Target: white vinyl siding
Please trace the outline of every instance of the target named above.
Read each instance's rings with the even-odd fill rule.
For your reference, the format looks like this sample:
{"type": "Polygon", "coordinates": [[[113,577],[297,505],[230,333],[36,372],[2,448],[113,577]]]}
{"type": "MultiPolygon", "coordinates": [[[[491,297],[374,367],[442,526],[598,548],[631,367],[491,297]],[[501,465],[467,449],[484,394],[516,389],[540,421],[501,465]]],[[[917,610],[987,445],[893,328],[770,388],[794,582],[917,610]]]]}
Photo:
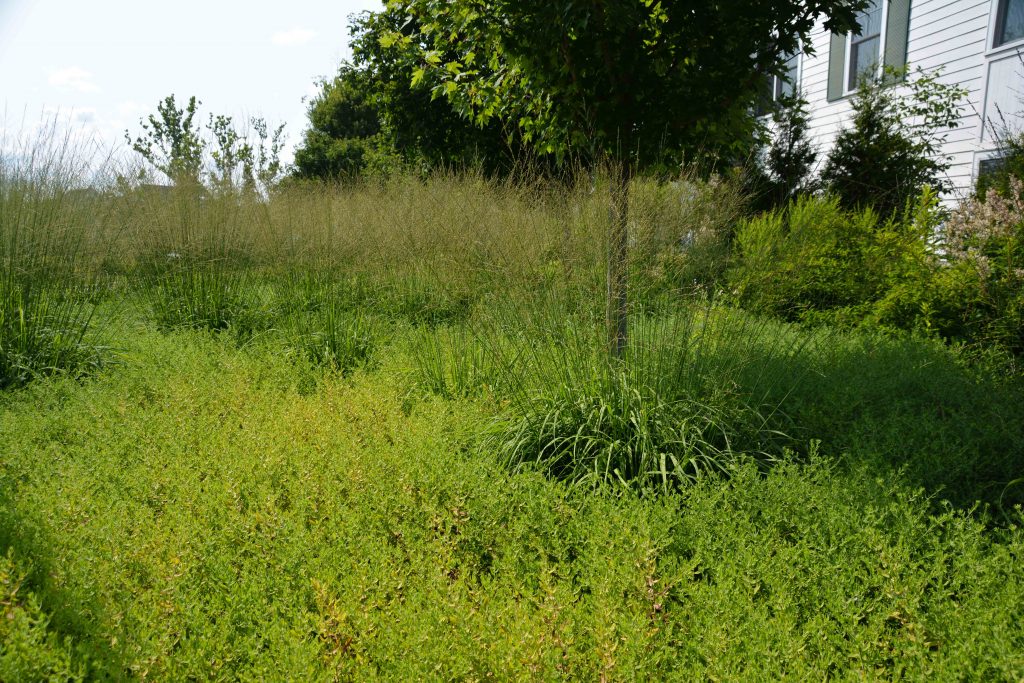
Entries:
{"type": "MultiPolygon", "coordinates": [[[[980,155],[991,152],[993,143],[984,139],[983,116],[990,114],[996,105],[1005,112],[1004,102],[1011,98],[1018,102],[1015,113],[1021,108],[1014,92],[1024,97],[1024,62],[1015,49],[1005,50],[998,55],[990,54],[995,23],[994,15],[1001,0],[916,0],[911,2],[907,55],[911,70],[920,67],[929,71],[942,67],[941,81],[958,84],[967,89],[968,95],[958,127],[949,131],[943,154],[952,157],[948,177],[955,189],[946,199],[951,200],[971,189],[980,155]],[[1016,60],[1017,70],[996,66],[997,58],[1016,60]]],[[[801,71],[801,89],[810,106],[810,135],[824,159],[837,134],[850,121],[850,97],[828,101],[830,33],[819,26],[811,40],[815,55],[804,58],[801,71]]]]}

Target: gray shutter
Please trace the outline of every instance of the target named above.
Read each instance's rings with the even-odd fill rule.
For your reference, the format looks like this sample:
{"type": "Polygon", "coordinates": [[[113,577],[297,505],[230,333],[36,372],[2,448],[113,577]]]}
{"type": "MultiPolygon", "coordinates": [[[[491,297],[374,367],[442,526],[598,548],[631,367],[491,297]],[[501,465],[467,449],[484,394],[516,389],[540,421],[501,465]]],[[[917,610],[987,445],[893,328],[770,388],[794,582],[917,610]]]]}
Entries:
{"type": "Polygon", "coordinates": [[[831,102],[839,99],[843,96],[844,88],[847,35],[832,33],[829,54],[829,63],[827,93],[827,100],[831,102]]]}
{"type": "Polygon", "coordinates": [[[886,31],[883,56],[883,65],[899,68],[903,68],[907,62],[907,51],[911,5],[911,0],[890,0],[886,21],[886,31]]]}

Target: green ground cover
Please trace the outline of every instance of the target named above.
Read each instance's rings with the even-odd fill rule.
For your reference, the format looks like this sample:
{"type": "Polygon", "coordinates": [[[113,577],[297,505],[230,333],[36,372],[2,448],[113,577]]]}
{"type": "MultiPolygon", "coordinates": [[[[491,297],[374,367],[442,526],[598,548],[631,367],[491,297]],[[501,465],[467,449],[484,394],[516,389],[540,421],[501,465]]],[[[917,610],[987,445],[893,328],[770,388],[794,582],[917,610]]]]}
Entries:
{"type": "Polygon", "coordinates": [[[321,374],[310,392],[293,360],[267,349],[238,349],[232,340],[190,331],[166,335],[142,330],[125,337],[123,364],[84,384],[64,380],[38,384],[4,399],[0,430],[2,492],[0,541],[8,551],[3,609],[17,617],[4,623],[0,679],[31,680],[40,671],[161,680],[196,678],[332,679],[395,678],[846,678],[1016,679],[1024,669],[1022,534],[1019,524],[998,526],[937,500],[898,471],[827,452],[783,459],[765,473],[752,461],[669,494],[641,495],[620,489],[585,490],[529,472],[511,473],[481,449],[475,435],[491,407],[415,392],[399,361],[347,378],[321,374]]]}
{"type": "MultiPolygon", "coordinates": [[[[602,351],[602,199],[589,186],[499,185],[470,177],[407,178],[341,188],[288,188],[269,201],[123,190],[86,195],[18,173],[0,177],[0,375],[0,681],[146,679],[340,680],[389,679],[866,679],[1018,680],[1024,676],[1023,410],[1021,381],[937,339],[784,323],[731,307],[694,282],[715,267],[680,259],[679,241],[693,226],[734,220],[727,187],[707,186],[700,202],[685,204],[668,187],[639,180],[634,190],[631,339],[622,362],[602,351]]],[[[721,255],[719,243],[686,254],[721,255]]]]}

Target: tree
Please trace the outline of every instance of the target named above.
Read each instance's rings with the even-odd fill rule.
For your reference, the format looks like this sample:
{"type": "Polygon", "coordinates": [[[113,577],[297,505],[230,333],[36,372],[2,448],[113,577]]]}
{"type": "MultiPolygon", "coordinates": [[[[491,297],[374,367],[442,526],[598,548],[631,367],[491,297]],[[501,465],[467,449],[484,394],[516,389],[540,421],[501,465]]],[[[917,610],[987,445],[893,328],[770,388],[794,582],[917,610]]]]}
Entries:
{"type": "Polygon", "coordinates": [[[308,105],[309,126],[296,153],[296,175],[303,177],[348,177],[387,166],[397,160],[423,168],[480,166],[487,174],[506,171],[530,151],[519,139],[515,125],[495,118],[482,128],[456,112],[446,99],[432,97],[432,78],[424,78],[413,84],[412,77],[419,64],[419,52],[415,45],[394,39],[395,35],[415,35],[419,29],[417,21],[389,7],[380,12],[365,12],[349,19],[353,60],[342,64],[334,78],[320,81],[320,90],[308,105]]]}
{"type": "Polygon", "coordinates": [[[205,178],[214,190],[227,193],[241,191],[269,193],[281,175],[280,153],[284,143],[284,123],[271,131],[263,118],[250,118],[249,123],[256,136],[254,141],[251,132],[239,131],[231,116],[211,115],[206,128],[212,139],[205,139],[195,119],[200,103],[193,95],[185,108],[178,108],[173,94],[158,103],[157,112],[140,121],[143,133],[133,140],[129,132],[125,130],[125,136],[132,149],[179,187],[201,187],[205,178]]]}
{"type": "Polygon", "coordinates": [[[822,179],[830,191],[839,196],[846,208],[871,206],[884,218],[903,211],[926,185],[940,192],[946,188],[942,175],[949,167],[948,159],[938,155],[945,136],[940,131],[957,127],[960,116],[960,103],[968,92],[959,86],[938,82],[939,72],[925,73],[920,71],[903,92],[892,87],[892,83],[904,80],[905,71],[888,69],[883,78],[862,78],[852,104],[854,114],[851,125],[839,133],[822,172],[822,179]]]}
{"type": "Polygon", "coordinates": [[[185,108],[178,108],[173,93],[158,104],[157,113],[140,122],[143,133],[133,141],[129,131],[124,131],[127,143],[148,162],[165,175],[177,186],[197,186],[201,184],[204,144],[200,130],[195,118],[200,103],[193,95],[185,108]]]}
{"type": "Polygon", "coordinates": [[[516,122],[526,140],[541,152],[608,162],[611,168],[611,224],[608,265],[608,308],[609,348],[620,357],[627,343],[627,257],[628,193],[630,178],[641,165],[655,163],[678,150],[731,145],[753,126],[751,109],[766,73],[783,75],[783,55],[795,54],[822,15],[827,29],[837,31],[856,29],[855,18],[867,0],[730,0],[724,3],[689,0],[388,0],[387,8],[419,26],[415,32],[395,30],[381,40],[418,51],[419,64],[411,82],[431,81],[434,96],[448,98],[459,112],[484,126],[494,119],[516,122]]]}
{"type": "Polygon", "coordinates": [[[379,108],[371,99],[370,88],[365,73],[344,62],[333,80],[321,80],[319,93],[310,101],[308,108],[309,126],[295,154],[295,174],[307,178],[335,178],[359,175],[367,165],[367,157],[374,146],[380,145],[381,115],[379,108]]]}

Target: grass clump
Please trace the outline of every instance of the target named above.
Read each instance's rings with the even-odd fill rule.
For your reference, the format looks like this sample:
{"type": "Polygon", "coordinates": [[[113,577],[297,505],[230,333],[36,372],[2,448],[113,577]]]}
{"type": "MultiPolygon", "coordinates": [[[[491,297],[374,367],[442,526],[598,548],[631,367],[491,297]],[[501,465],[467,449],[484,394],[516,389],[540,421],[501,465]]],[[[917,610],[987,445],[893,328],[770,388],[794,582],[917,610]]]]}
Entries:
{"type": "Polygon", "coordinates": [[[545,329],[524,337],[515,352],[499,352],[503,381],[509,388],[509,409],[489,442],[513,467],[534,466],[558,478],[587,484],[612,483],[666,489],[715,473],[727,472],[748,455],[764,463],[774,460],[790,442],[782,431],[781,405],[797,375],[783,373],[800,353],[802,343],[776,334],[755,320],[700,305],[672,316],[636,316],[628,350],[622,359],[612,358],[601,349],[602,329],[599,322],[575,320],[563,310],[545,312],[545,329]]]}
{"type": "Polygon", "coordinates": [[[414,380],[418,387],[434,394],[450,399],[456,399],[477,396],[493,387],[498,378],[497,370],[493,354],[488,345],[469,327],[463,326],[446,326],[423,330],[413,335],[411,342],[414,380]]]}
{"type": "Polygon", "coordinates": [[[86,243],[87,225],[94,222],[92,192],[74,188],[85,167],[75,156],[67,140],[60,141],[51,130],[34,142],[0,139],[0,145],[9,151],[0,156],[0,389],[23,386],[34,378],[61,373],[82,373],[98,366],[103,356],[99,347],[90,341],[96,304],[102,291],[86,252],[95,246],[86,243]]]}

